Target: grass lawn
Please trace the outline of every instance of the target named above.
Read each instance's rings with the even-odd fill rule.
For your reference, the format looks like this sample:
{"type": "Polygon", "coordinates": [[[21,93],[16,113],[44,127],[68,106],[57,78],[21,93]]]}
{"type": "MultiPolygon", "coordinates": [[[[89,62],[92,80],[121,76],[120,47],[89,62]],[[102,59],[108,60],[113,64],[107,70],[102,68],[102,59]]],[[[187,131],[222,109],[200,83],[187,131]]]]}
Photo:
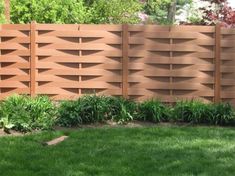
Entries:
{"type": "Polygon", "coordinates": [[[0,176],[81,176],[85,175],[104,176],[136,176],[177,175],[181,176],[185,175],[206,175],[217,176],[234,175],[235,171],[235,129],[230,128],[210,127],[163,127],[139,128],[110,128],[88,129],[66,132],[62,131],[54,132],[46,132],[20,137],[0,137],[0,176]],[[69,138],[65,141],[55,146],[42,146],[41,142],[52,139],[63,134],[68,134],[69,138]]]}

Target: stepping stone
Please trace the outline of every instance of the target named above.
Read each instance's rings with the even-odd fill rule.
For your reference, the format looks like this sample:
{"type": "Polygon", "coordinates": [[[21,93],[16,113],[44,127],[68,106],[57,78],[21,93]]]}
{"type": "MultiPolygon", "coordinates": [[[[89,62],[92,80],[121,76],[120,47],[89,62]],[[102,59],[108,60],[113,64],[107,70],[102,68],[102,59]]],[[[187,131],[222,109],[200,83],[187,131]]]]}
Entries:
{"type": "Polygon", "coordinates": [[[56,145],[62,142],[69,137],[67,136],[62,136],[60,137],[59,137],[47,142],[44,142],[43,145],[47,146],[56,145]]]}

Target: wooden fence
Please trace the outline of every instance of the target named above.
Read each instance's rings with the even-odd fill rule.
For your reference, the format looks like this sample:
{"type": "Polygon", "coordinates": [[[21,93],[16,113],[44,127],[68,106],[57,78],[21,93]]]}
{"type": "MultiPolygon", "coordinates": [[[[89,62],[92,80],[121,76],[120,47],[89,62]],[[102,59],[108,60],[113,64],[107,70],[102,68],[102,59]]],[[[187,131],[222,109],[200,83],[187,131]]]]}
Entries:
{"type": "Polygon", "coordinates": [[[235,29],[226,29],[219,26],[168,26],[146,25],[68,25],[40,24],[33,23],[29,24],[6,24],[0,26],[0,100],[13,93],[28,94],[33,96],[39,94],[48,95],[56,100],[67,99],[75,99],[83,94],[92,93],[120,96],[141,100],[154,97],[166,102],[173,102],[179,99],[185,99],[198,98],[207,101],[229,101],[235,104],[235,29]]]}

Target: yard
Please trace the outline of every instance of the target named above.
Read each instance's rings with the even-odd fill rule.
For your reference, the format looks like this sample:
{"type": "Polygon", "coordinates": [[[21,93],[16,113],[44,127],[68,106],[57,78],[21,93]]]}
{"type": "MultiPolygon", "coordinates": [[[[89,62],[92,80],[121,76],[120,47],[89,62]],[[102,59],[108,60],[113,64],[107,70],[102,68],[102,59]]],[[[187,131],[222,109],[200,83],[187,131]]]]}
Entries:
{"type": "Polygon", "coordinates": [[[235,129],[231,128],[213,127],[203,127],[167,126],[157,125],[152,127],[130,128],[121,128],[123,127],[113,128],[108,127],[100,128],[87,128],[76,130],[49,132],[43,132],[36,134],[14,137],[0,137],[0,171],[2,176],[47,176],[51,175],[66,176],[92,175],[107,176],[113,175],[117,176],[130,175],[136,176],[161,175],[222,175],[233,175],[235,172],[235,129]],[[69,138],[56,146],[43,146],[41,143],[62,135],[69,135],[69,138]]]}

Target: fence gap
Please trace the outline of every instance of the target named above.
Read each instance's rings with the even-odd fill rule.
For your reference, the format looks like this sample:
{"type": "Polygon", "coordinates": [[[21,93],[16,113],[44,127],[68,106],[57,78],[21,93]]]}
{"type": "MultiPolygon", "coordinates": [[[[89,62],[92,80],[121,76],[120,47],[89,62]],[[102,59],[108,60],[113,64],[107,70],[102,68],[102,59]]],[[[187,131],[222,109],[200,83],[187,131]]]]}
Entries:
{"type": "Polygon", "coordinates": [[[122,29],[122,95],[124,98],[128,98],[128,74],[129,70],[128,67],[128,63],[129,55],[128,57],[129,43],[129,37],[128,24],[123,24],[122,29]]]}
{"type": "Polygon", "coordinates": [[[32,23],[31,21],[30,28],[30,94],[32,97],[35,96],[36,92],[36,23],[34,20],[32,23]]]}
{"type": "Polygon", "coordinates": [[[221,63],[221,26],[218,22],[215,27],[215,76],[214,74],[215,82],[215,89],[214,102],[217,103],[221,101],[221,93],[220,95],[221,89],[221,67],[220,69],[221,63]]]}

